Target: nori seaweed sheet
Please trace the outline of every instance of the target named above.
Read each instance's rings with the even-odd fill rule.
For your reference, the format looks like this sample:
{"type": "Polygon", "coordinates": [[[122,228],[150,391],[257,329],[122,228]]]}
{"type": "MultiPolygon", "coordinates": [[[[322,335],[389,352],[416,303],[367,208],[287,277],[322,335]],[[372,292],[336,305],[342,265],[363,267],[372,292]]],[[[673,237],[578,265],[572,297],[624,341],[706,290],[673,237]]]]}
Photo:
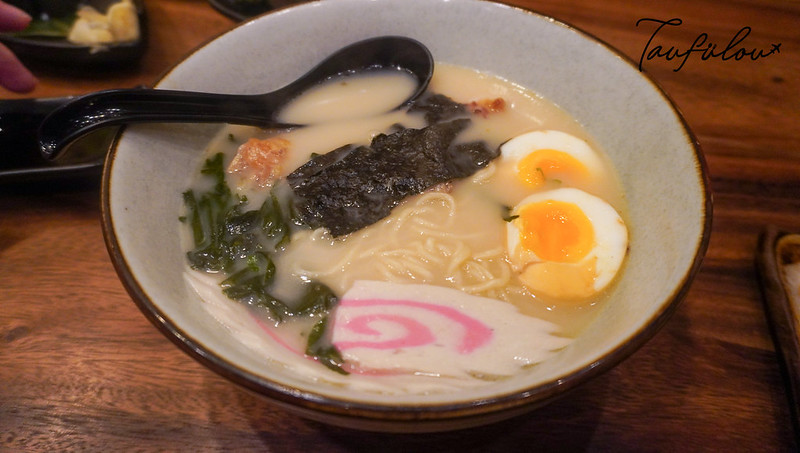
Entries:
{"type": "MultiPolygon", "coordinates": [[[[313,158],[288,176],[287,180],[294,193],[293,202],[297,218],[312,228],[326,227],[334,237],[345,235],[370,225],[389,215],[392,209],[408,196],[420,193],[438,184],[471,175],[498,156],[499,149],[492,150],[482,141],[453,145],[456,136],[470,124],[470,118],[460,118],[449,121],[436,123],[420,129],[405,129],[389,134],[378,134],[368,146],[345,146],[313,158]]],[[[443,113],[431,117],[433,121],[456,115],[451,107],[445,107],[443,113]]]]}
{"type": "Polygon", "coordinates": [[[419,112],[424,113],[424,117],[428,125],[430,125],[463,116],[467,113],[466,105],[455,102],[447,96],[440,94],[433,94],[420,99],[413,103],[409,109],[410,114],[419,112]]]}

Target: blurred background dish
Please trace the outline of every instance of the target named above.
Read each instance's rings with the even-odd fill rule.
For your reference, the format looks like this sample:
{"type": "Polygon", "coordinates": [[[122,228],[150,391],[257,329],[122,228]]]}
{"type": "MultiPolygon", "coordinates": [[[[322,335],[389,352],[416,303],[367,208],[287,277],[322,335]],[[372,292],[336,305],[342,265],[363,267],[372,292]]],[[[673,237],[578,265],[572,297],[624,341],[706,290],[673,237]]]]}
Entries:
{"type": "Polygon", "coordinates": [[[217,10],[223,14],[235,20],[241,21],[258,15],[273,9],[291,5],[302,2],[295,0],[209,0],[209,3],[217,10]]]}
{"type": "Polygon", "coordinates": [[[137,62],[143,54],[147,44],[147,21],[143,0],[49,0],[10,0],[6,2],[24,10],[33,17],[31,24],[21,32],[0,34],[0,41],[15,53],[24,63],[46,67],[72,70],[109,68],[116,69],[137,62]]]}

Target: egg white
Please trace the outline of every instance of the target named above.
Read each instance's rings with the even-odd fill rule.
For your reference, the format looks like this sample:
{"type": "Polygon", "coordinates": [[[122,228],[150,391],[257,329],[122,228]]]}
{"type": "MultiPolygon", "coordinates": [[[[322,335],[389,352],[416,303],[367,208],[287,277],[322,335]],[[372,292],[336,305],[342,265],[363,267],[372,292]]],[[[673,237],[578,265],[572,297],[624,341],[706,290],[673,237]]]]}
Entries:
{"type": "Polygon", "coordinates": [[[550,149],[564,152],[582,163],[588,172],[588,181],[577,179],[575,175],[559,175],[559,179],[571,186],[579,185],[583,186],[587,183],[591,183],[596,176],[602,174],[604,165],[598,154],[586,141],[567,133],[555,130],[539,130],[522,134],[511,139],[501,146],[500,165],[517,165],[521,159],[538,150],[550,149]]]}
{"type": "Polygon", "coordinates": [[[594,228],[594,244],[591,250],[577,263],[557,263],[540,258],[534,251],[524,248],[520,239],[519,219],[515,219],[507,222],[507,249],[510,261],[525,285],[535,292],[538,290],[547,292],[552,285],[538,277],[532,277],[536,272],[535,266],[546,265],[551,277],[559,277],[551,272],[574,272],[577,267],[586,265],[589,260],[596,259],[595,270],[592,281],[586,283],[593,289],[591,294],[578,291],[577,287],[583,283],[576,282],[574,290],[566,289],[550,296],[563,297],[587,297],[602,290],[610,284],[619,270],[627,252],[628,240],[627,227],[618,212],[604,200],[581,190],[573,188],[561,188],[535,193],[522,200],[511,212],[512,217],[518,215],[522,208],[529,204],[551,200],[573,204],[583,211],[594,228]]]}

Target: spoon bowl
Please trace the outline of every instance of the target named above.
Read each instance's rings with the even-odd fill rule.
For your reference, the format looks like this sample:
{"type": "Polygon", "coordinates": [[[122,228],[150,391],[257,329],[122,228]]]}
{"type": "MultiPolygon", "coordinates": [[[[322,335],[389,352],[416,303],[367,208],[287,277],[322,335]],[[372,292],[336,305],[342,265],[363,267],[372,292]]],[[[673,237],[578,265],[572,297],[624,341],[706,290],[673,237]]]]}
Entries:
{"type": "Polygon", "coordinates": [[[396,70],[408,73],[416,80],[416,88],[401,105],[408,103],[424,92],[433,73],[433,59],[428,49],[416,40],[395,36],[384,36],[356,42],[337,51],[295,81],[277,90],[268,93],[252,95],[240,95],[140,88],[102,91],[81,97],[54,110],[41,123],[38,136],[43,156],[52,160],[60,156],[67,145],[83,135],[102,127],[133,123],[154,122],[224,123],[268,127],[292,127],[298,125],[281,122],[277,116],[283,106],[310,88],[334,77],[375,70],[396,70]]]}

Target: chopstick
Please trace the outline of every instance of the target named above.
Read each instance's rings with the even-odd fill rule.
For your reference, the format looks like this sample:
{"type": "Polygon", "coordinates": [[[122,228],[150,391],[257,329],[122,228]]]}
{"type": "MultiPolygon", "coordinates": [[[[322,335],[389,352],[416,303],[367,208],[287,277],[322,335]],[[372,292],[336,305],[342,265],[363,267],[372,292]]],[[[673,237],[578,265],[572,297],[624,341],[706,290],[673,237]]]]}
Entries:
{"type": "Polygon", "coordinates": [[[794,262],[800,262],[800,234],[791,234],[780,230],[773,226],[768,226],[760,236],[756,256],[756,266],[766,313],[786,384],[796,437],[800,440],[800,295],[797,288],[788,289],[784,271],[785,265],[794,262]],[[793,301],[789,294],[790,289],[797,295],[793,301]]]}

